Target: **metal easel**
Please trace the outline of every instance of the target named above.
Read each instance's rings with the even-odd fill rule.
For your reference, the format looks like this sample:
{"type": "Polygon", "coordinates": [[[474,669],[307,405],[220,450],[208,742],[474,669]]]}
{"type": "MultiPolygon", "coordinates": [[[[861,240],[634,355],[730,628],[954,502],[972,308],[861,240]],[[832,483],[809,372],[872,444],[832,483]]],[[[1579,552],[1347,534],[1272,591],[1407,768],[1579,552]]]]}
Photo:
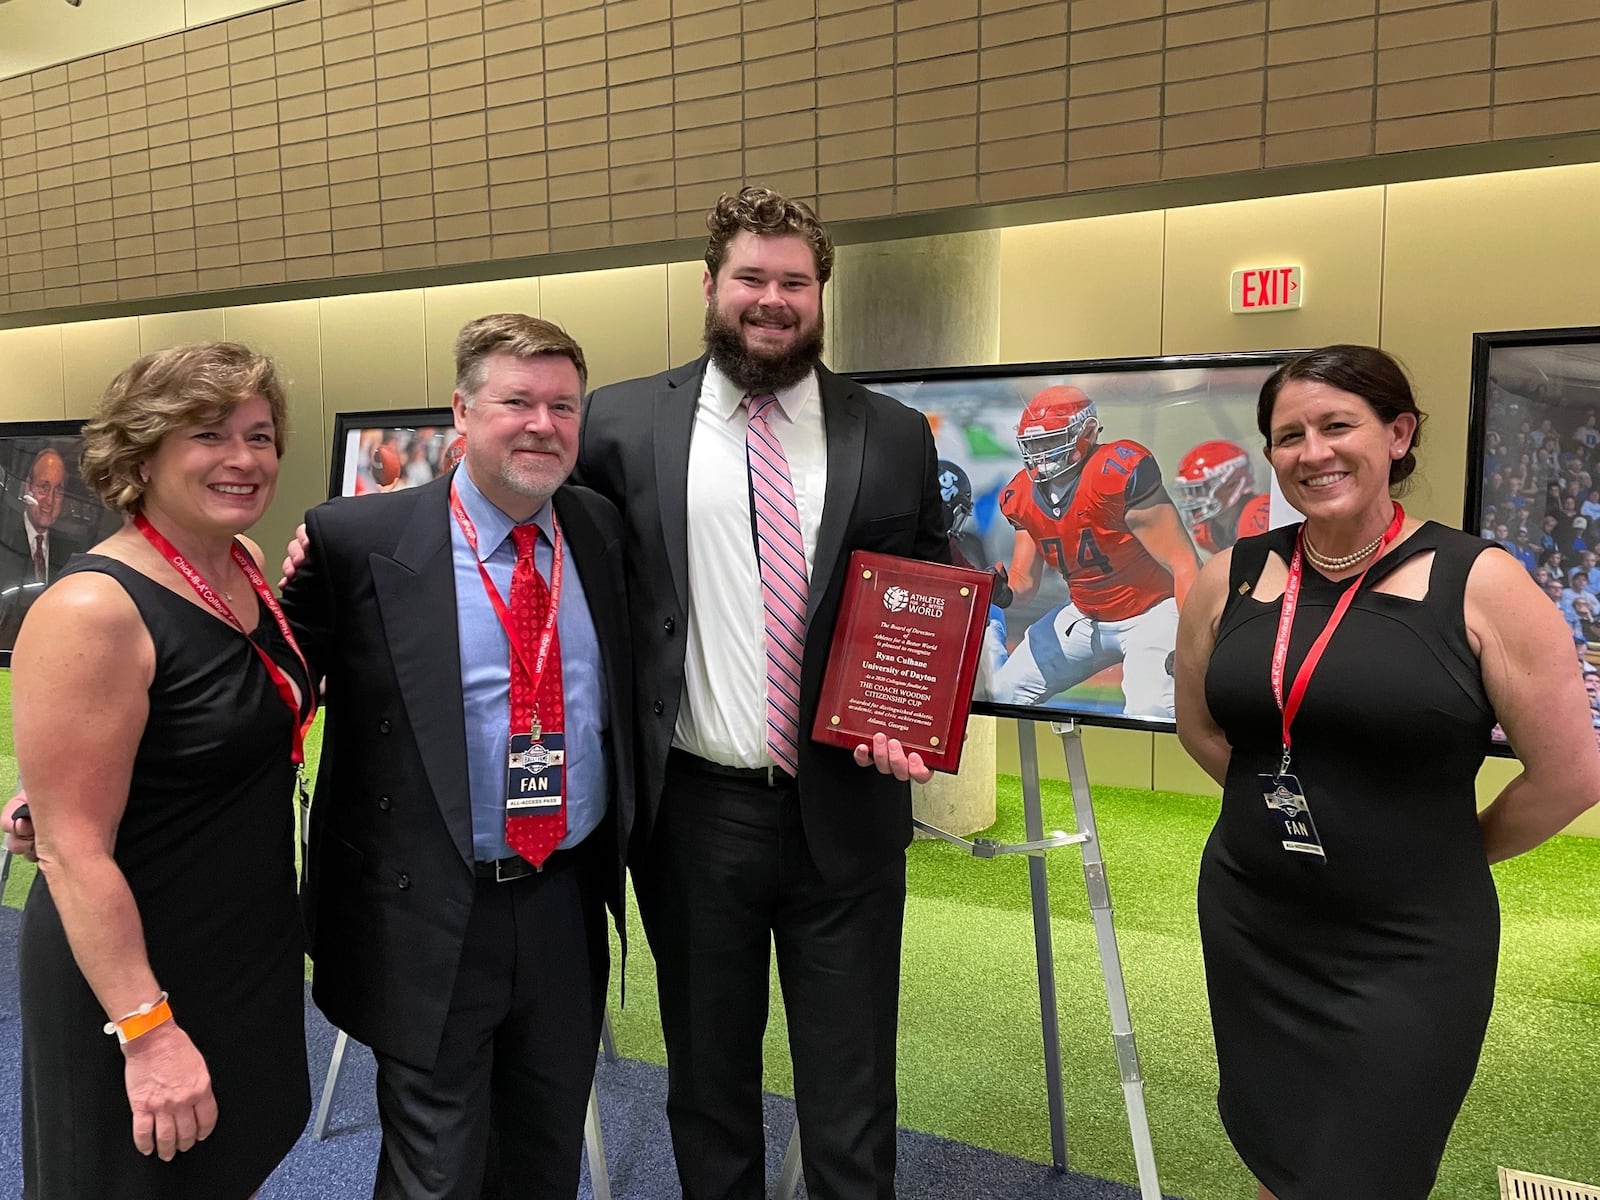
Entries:
{"type": "MultiPolygon", "coordinates": [[[[1142,1200],[1162,1200],[1144,1100],[1143,1080],[1129,1011],[1106,874],[1089,786],[1080,728],[1075,721],[1051,723],[1051,730],[1062,738],[1077,831],[1044,833],[1036,737],[1032,720],[1017,721],[1026,842],[1006,844],[987,838],[967,840],[917,819],[913,823],[924,832],[970,850],[974,857],[987,859],[1009,854],[1028,854],[1053,1165],[1064,1172],[1068,1163],[1052,931],[1044,855],[1072,845],[1082,847],[1084,875],[1110,1015],[1112,1038],[1122,1084],[1142,1200]]],[[[775,1200],[792,1200],[800,1178],[802,1153],[797,1122],[786,1151],[775,1200]]]]}

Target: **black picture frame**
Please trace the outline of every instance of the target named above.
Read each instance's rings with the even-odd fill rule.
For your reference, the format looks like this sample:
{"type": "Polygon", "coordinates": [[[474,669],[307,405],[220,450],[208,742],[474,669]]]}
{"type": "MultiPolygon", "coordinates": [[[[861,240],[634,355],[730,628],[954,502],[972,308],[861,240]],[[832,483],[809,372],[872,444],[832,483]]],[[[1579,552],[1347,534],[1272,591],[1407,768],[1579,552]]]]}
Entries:
{"type": "MultiPolygon", "coordinates": [[[[1015,540],[1025,536],[1000,512],[1004,491],[1026,478],[1017,431],[1020,414],[1038,394],[1053,386],[1078,387],[1095,402],[1100,446],[1128,441],[1143,449],[1159,468],[1162,484],[1173,499],[1181,468],[1194,475],[1195,452],[1208,443],[1233,443],[1250,490],[1210,519],[1198,520],[1206,477],[1185,481],[1182,523],[1198,562],[1239,536],[1238,514],[1248,508],[1252,519],[1279,525],[1295,517],[1275,491],[1254,418],[1260,385],[1294,350],[1086,360],[857,373],[852,378],[924,412],[933,423],[953,547],[970,563],[981,554],[984,567],[1013,557],[1015,540]],[[965,475],[967,501],[962,505],[960,472],[965,475]]],[[[1145,704],[1142,711],[1129,713],[1121,663],[1097,670],[1083,682],[1036,697],[1032,693],[1051,686],[1050,672],[1030,650],[1031,663],[1013,664],[1024,641],[1048,648],[1047,619],[1063,655],[1077,627],[1070,618],[1066,583],[1057,569],[1067,538],[1033,539],[1036,562],[1043,562],[1039,588],[1025,606],[1003,612],[1003,633],[992,620],[972,710],[978,713],[1031,720],[1074,721],[1117,728],[1170,732],[1175,728],[1169,705],[1145,704]]],[[[1171,654],[1175,644],[1176,600],[1167,611],[1159,601],[1129,620],[1159,621],[1166,661],[1154,658],[1147,629],[1134,660],[1138,695],[1171,694],[1171,654]]],[[[1240,467],[1229,465],[1228,478],[1238,480],[1240,467]]],[[[1122,560],[1137,563],[1137,555],[1124,550],[1122,560]]]]}
{"type": "Polygon", "coordinates": [[[335,414],[328,498],[418,486],[444,473],[460,456],[453,448],[461,441],[454,428],[453,412],[449,406],[344,412],[335,414]],[[379,445],[393,447],[398,455],[397,474],[391,482],[380,481],[374,456],[379,445]]]}
{"type": "Polygon", "coordinates": [[[122,525],[122,516],[106,508],[80,477],[78,464],[82,448],[82,419],[0,423],[0,667],[9,668],[16,636],[27,610],[73,555],[88,550],[122,525]],[[61,484],[51,484],[52,472],[34,481],[35,464],[49,451],[60,457],[61,484]],[[43,531],[44,579],[38,579],[30,544],[43,531]],[[29,528],[42,503],[49,525],[29,528]]]}
{"type": "MultiPolygon", "coordinates": [[[[1562,597],[1551,596],[1569,622],[1590,698],[1591,722],[1600,740],[1600,554],[1586,568],[1585,557],[1600,551],[1600,326],[1474,333],[1463,528],[1506,547],[1549,593],[1542,571],[1551,573],[1552,562],[1563,577],[1562,597]],[[1571,587],[1575,568],[1582,568],[1584,588],[1571,587]],[[1586,608],[1594,619],[1585,621],[1579,614],[1586,608]]],[[[1491,753],[1514,757],[1514,751],[1497,725],[1492,736],[1491,753]]]]}

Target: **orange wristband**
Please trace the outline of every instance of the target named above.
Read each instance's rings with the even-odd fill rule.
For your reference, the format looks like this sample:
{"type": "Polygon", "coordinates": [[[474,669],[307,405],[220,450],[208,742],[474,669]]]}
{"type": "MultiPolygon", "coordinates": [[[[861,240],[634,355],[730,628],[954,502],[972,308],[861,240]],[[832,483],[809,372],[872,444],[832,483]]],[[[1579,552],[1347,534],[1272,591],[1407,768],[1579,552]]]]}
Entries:
{"type": "Polygon", "coordinates": [[[109,1035],[115,1034],[120,1044],[128,1043],[173,1019],[167,993],[163,990],[155,1001],[146,1004],[123,1018],[105,1023],[102,1031],[109,1035]]]}

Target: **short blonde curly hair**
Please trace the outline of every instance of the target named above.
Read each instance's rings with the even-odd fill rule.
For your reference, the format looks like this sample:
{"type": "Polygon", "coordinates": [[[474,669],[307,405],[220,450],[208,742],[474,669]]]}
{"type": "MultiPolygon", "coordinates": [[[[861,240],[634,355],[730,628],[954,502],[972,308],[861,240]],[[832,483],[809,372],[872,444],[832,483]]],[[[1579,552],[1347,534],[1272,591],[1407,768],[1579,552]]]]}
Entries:
{"type": "Polygon", "coordinates": [[[80,460],[80,475],[108,508],[129,517],[142,509],[148,484],[140,477],[140,467],[172,431],[218,424],[252,396],[261,395],[268,403],[273,421],[276,452],[280,460],[285,450],[286,395],[272,360],[238,343],[216,342],[167,349],[141,357],[116,376],[103,395],[95,417],[83,429],[84,444],[80,460]]]}

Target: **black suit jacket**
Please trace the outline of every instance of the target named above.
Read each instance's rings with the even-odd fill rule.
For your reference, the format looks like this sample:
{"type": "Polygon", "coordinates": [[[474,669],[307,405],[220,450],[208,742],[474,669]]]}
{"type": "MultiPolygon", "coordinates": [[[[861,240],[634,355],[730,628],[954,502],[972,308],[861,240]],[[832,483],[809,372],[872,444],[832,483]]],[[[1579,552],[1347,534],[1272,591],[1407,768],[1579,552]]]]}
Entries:
{"type": "MultiPolygon", "coordinates": [[[[813,857],[824,876],[840,882],[864,875],[904,849],[911,837],[909,785],[856,765],[849,751],[820,745],[809,738],[836,620],[848,557],[855,548],[949,563],[932,430],[921,413],[819,367],[817,372],[826,434],[827,482],[810,590],[802,671],[799,788],[805,834],[813,857]]],[[[690,603],[687,569],[687,480],[690,442],[706,359],[701,359],[659,375],[596,389],[585,405],[577,475],[618,506],[626,524],[626,561],[637,680],[640,804],[635,830],[635,852],[647,841],[659,802],[683,688],[686,616],[690,603]]]]}
{"type": "MultiPolygon", "coordinates": [[[[314,961],[313,998],[332,1023],[370,1047],[427,1069],[435,1062],[474,897],[472,834],[447,477],[419,488],[325,503],[307,513],[308,557],[284,591],[283,607],[316,676],[326,677],[326,724],[304,868],[303,896],[314,961]]],[[[633,815],[631,672],[621,560],[622,522],[611,504],[587,489],[564,485],[553,500],[599,635],[609,713],[610,808],[593,837],[615,838],[608,898],[620,933],[623,859],[633,815]]]]}
{"type": "MultiPolygon", "coordinates": [[[[34,579],[31,549],[22,515],[20,511],[6,514],[0,525],[0,649],[8,650],[13,647],[23,619],[46,585],[34,579]]],[[[48,563],[48,582],[53,582],[72,556],[86,548],[82,541],[64,534],[58,526],[49,531],[47,551],[48,563]]]]}

